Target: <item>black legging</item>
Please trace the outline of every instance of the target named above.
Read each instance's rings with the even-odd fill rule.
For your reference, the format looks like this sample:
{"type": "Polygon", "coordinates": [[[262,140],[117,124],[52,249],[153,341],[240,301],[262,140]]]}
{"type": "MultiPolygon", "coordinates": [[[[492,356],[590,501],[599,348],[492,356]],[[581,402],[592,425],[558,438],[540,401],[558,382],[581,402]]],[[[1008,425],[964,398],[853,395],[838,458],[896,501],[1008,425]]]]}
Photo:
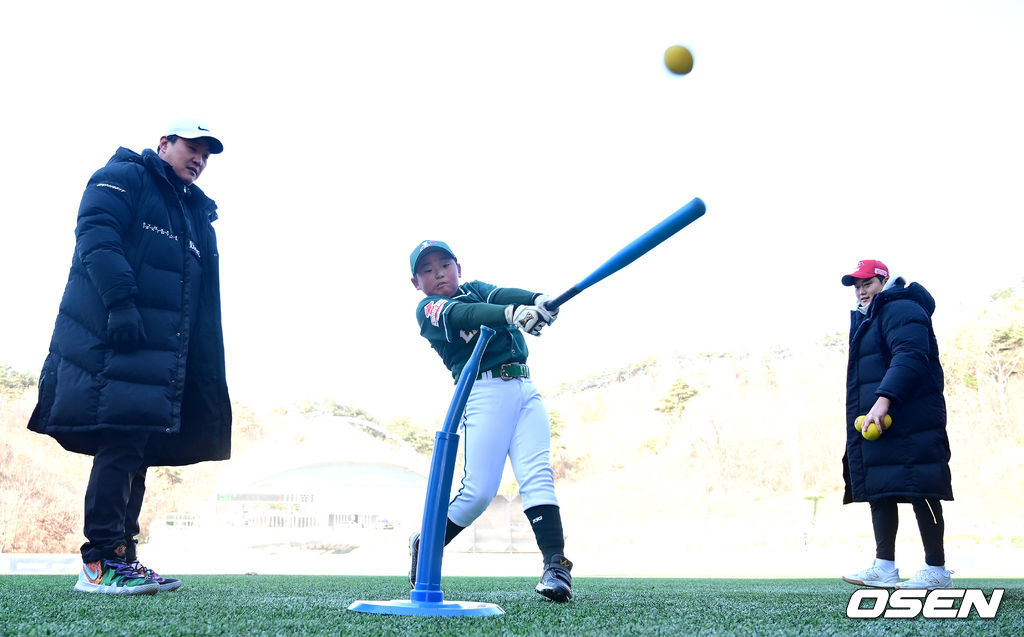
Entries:
{"type": "MultiPolygon", "coordinates": [[[[918,499],[911,501],[917,520],[924,548],[926,564],[932,566],[945,566],[943,542],[944,524],[941,504],[938,499],[918,499]]],[[[876,558],[891,561],[895,561],[895,543],[898,526],[897,499],[884,499],[870,502],[876,546],[876,558]]]]}

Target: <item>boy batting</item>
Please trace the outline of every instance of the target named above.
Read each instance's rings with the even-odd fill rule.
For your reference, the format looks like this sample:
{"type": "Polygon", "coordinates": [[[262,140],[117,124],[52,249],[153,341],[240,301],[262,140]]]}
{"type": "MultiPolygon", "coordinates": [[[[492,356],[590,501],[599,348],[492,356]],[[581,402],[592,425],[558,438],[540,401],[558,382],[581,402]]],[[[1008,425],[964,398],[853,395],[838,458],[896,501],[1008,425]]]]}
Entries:
{"type": "MultiPolygon", "coordinates": [[[[449,245],[440,241],[423,241],[411,253],[412,284],[426,295],[417,306],[417,316],[421,333],[457,380],[476,344],[480,324],[497,330],[480,363],[481,371],[470,393],[462,425],[465,467],[460,489],[449,504],[444,541],[446,545],[483,513],[498,492],[506,456],[510,460],[523,500],[524,512],[531,525],[543,558],[543,573],[535,591],[556,602],[571,600],[571,562],[565,558],[563,530],[550,462],[550,423],[540,395],[531,380],[527,362],[528,351],[523,332],[538,336],[544,327],[553,323],[558,313],[545,308],[546,295],[515,288],[500,288],[478,280],[460,285],[461,267],[449,245]]],[[[410,538],[411,569],[410,580],[414,587],[420,540],[418,532],[410,538]]]]}

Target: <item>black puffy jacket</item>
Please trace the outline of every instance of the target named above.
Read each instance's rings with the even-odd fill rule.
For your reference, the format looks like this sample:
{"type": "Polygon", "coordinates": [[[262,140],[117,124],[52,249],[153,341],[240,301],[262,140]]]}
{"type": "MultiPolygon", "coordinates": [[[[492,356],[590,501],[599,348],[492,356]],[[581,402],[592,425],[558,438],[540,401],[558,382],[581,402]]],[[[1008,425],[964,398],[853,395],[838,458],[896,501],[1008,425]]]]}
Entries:
{"type": "Polygon", "coordinates": [[[943,393],[944,379],[931,320],[935,307],[934,300],[924,287],[914,282],[905,288],[902,279],[897,279],[894,284],[874,297],[865,316],[856,310],[852,312],[847,383],[846,420],[847,443],[843,463],[845,484],[844,503],[890,498],[904,501],[917,498],[953,499],[949,465],[950,449],[946,431],[946,411],[943,393]],[[853,427],[856,417],[867,413],[880,395],[891,399],[892,426],[876,441],[868,441],[853,427]]]}
{"type": "Polygon", "coordinates": [[[120,147],[108,163],[91,177],[83,195],[77,221],[75,251],[47,357],[40,374],[38,403],[28,424],[31,430],[51,435],[67,450],[92,455],[96,450],[97,430],[150,431],[145,457],[146,465],[176,465],[227,458],[230,454],[231,407],[225,378],[217,244],[212,222],[217,218],[215,203],[193,185],[186,190],[167,164],[151,149],[140,154],[120,147]],[[143,319],[145,339],[135,351],[125,352],[112,349],[105,334],[109,307],[131,297],[143,319]],[[188,264],[190,244],[201,254],[202,285],[192,286],[188,264]]]}

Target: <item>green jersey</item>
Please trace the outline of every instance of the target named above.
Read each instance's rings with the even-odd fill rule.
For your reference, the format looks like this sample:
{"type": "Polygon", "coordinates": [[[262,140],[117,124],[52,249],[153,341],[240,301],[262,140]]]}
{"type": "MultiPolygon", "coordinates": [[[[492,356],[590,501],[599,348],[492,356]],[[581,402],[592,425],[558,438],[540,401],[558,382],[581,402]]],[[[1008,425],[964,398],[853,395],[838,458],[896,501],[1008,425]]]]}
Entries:
{"type": "Polygon", "coordinates": [[[519,329],[508,324],[504,312],[506,305],[532,305],[539,294],[516,288],[501,288],[479,281],[473,281],[459,286],[455,297],[429,296],[421,300],[416,310],[421,334],[441,357],[454,379],[458,379],[475,346],[481,324],[497,331],[485,350],[480,366],[481,371],[506,363],[526,363],[528,349],[524,338],[519,329]]]}

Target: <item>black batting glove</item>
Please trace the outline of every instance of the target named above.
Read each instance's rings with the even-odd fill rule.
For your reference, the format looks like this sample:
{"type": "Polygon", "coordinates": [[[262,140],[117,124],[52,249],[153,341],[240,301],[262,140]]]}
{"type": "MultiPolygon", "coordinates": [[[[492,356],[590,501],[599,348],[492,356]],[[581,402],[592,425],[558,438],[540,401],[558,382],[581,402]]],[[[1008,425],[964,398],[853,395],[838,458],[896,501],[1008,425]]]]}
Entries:
{"type": "Polygon", "coordinates": [[[146,339],[142,318],[137,308],[132,300],[126,300],[118,303],[109,309],[107,329],[107,337],[113,348],[120,351],[133,351],[146,339]]]}

